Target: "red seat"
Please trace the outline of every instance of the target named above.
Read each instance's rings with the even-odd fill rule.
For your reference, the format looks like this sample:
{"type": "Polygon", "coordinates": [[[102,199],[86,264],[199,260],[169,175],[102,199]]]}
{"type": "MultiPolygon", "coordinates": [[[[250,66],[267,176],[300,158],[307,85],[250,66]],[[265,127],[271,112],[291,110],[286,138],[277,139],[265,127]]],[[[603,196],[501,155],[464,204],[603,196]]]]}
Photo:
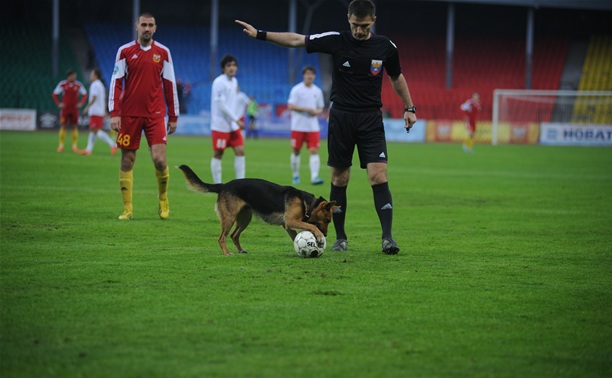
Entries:
{"type": "MultiPolygon", "coordinates": [[[[456,37],[453,67],[453,88],[446,89],[446,43],[444,37],[434,36],[404,36],[390,35],[399,47],[401,65],[420,118],[425,119],[461,119],[463,116],[459,108],[460,104],[469,98],[473,92],[479,92],[483,109],[482,120],[492,120],[492,97],[494,89],[525,89],[525,40],[520,37],[496,37],[484,36],[456,37]],[[410,55],[418,51],[417,59],[410,55]]],[[[569,40],[561,39],[542,39],[535,41],[534,48],[531,89],[559,89],[560,80],[564,62],[569,48],[569,40]]],[[[400,118],[403,112],[403,105],[387,80],[384,81],[382,94],[383,104],[393,117],[400,118]]],[[[553,107],[544,105],[523,113],[526,120],[533,116],[530,112],[535,111],[541,119],[548,120],[553,107]]]]}

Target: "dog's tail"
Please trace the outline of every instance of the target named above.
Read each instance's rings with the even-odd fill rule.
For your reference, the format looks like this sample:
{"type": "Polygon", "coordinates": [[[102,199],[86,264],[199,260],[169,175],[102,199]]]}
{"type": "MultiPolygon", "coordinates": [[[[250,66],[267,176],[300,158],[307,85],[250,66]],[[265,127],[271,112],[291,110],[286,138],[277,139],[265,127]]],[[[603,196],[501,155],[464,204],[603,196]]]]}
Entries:
{"type": "Polygon", "coordinates": [[[205,193],[219,193],[222,184],[208,184],[202,181],[191,168],[186,165],[181,165],[176,167],[183,171],[186,178],[187,184],[193,189],[200,192],[205,193]]]}

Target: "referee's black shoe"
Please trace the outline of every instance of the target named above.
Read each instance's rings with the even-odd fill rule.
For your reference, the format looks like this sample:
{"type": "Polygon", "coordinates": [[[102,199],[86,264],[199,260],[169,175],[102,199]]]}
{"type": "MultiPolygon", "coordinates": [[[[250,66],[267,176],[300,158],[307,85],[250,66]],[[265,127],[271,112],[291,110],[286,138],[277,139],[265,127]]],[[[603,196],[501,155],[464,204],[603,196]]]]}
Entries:
{"type": "Polygon", "coordinates": [[[396,242],[392,239],[383,239],[382,242],[382,252],[389,255],[397,255],[400,250],[396,242]]]}
{"type": "Polygon", "coordinates": [[[348,249],[348,241],[345,239],[337,239],[334,244],[332,248],[332,251],[347,251],[348,249]]]}

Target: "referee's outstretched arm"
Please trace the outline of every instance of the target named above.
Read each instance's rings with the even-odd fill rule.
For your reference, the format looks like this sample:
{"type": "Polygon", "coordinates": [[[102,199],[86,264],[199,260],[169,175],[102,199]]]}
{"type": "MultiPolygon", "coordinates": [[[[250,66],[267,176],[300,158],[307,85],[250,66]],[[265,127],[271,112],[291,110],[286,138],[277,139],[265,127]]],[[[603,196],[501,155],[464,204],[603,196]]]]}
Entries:
{"type": "Polygon", "coordinates": [[[301,34],[290,32],[269,32],[256,29],[251,25],[243,21],[235,20],[236,23],[244,27],[243,32],[253,38],[269,42],[280,46],[294,48],[305,47],[305,40],[306,36],[301,34]]]}

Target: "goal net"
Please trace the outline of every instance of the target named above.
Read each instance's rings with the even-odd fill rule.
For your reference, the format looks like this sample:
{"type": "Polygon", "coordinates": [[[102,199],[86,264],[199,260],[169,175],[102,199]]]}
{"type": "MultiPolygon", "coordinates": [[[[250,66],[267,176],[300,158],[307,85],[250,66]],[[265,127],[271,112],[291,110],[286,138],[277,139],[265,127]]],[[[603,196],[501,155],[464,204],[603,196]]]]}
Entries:
{"type": "Polygon", "coordinates": [[[492,144],[505,143],[527,143],[540,135],[540,142],[542,142],[542,129],[549,127],[572,127],[579,133],[589,127],[589,132],[595,139],[597,130],[608,130],[612,125],[612,91],[530,90],[515,90],[495,89],[493,95],[493,108],[491,138],[492,144]]]}

